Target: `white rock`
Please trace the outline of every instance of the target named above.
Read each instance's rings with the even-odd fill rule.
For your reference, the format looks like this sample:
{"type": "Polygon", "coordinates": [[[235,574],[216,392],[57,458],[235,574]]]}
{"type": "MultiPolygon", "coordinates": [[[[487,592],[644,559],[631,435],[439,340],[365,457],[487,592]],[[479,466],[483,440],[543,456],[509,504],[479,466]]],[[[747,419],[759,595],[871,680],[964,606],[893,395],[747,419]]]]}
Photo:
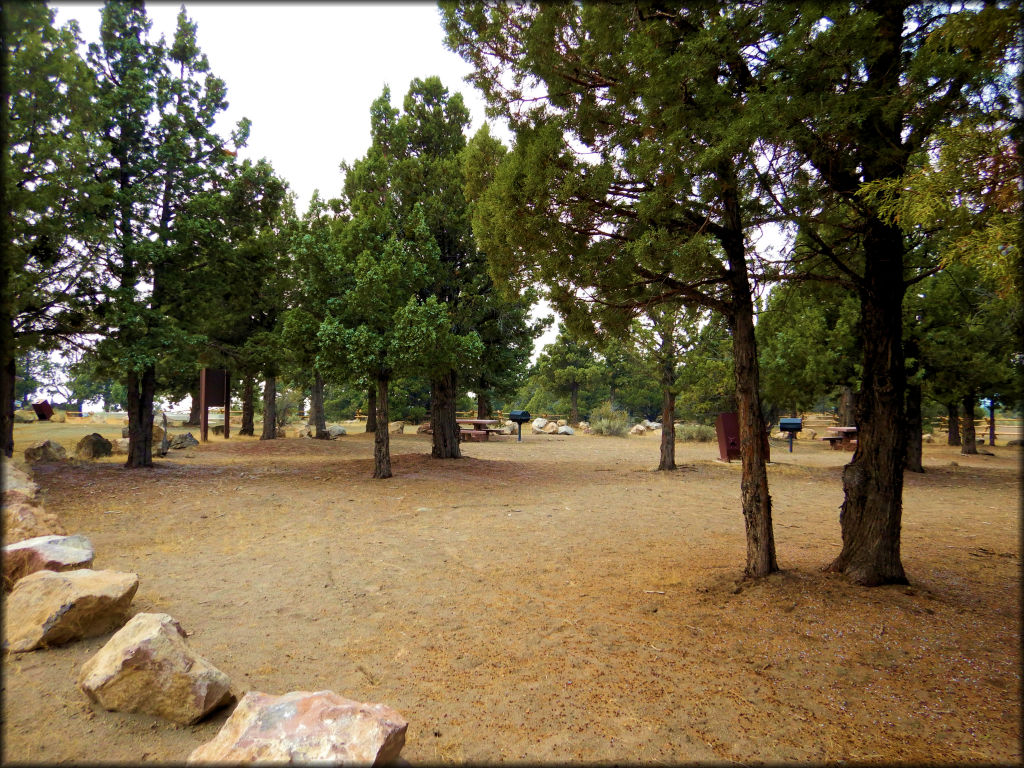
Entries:
{"type": "Polygon", "coordinates": [[[544,427],[548,424],[548,420],[538,417],[532,423],[533,434],[541,434],[544,427]]]}
{"type": "Polygon", "coordinates": [[[571,426],[566,425],[558,427],[557,434],[562,435],[573,435],[574,431],[571,426]]]}
{"type": "Polygon", "coordinates": [[[333,425],[328,427],[327,431],[330,439],[335,439],[339,437],[348,434],[345,428],[337,425],[333,425]]]}
{"type": "Polygon", "coordinates": [[[104,634],[119,627],[124,621],[139,583],[138,574],[84,569],[59,572],[45,570],[36,572],[19,580],[7,599],[4,627],[4,649],[13,652],[25,652],[44,646],[60,645],[77,639],[104,634]]]}
{"type": "Polygon", "coordinates": [[[100,651],[84,664],[79,675],[78,686],[90,700],[111,711],[140,712],[161,717],[180,724],[194,723],[212,711],[235,700],[229,678],[190,648],[180,624],[167,614],[139,613],[113,635],[100,651]]]}
{"type": "Polygon", "coordinates": [[[80,534],[70,536],[50,535],[36,537],[3,546],[3,574],[4,590],[9,591],[18,580],[31,573],[42,570],[63,571],[90,567],[94,558],[94,550],[88,538],[80,534]]]}
{"type": "Polygon", "coordinates": [[[252,691],[245,695],[214,739],[194,750],[188,759],[189,764],[216,763],[323,763],[333,765],[378,765],[394,762],[404,747],[407,723],[394,709],[382,704],[366,704],[344,698],[331,691],[308,692],[296,691],[278,696],[252,691]]]}

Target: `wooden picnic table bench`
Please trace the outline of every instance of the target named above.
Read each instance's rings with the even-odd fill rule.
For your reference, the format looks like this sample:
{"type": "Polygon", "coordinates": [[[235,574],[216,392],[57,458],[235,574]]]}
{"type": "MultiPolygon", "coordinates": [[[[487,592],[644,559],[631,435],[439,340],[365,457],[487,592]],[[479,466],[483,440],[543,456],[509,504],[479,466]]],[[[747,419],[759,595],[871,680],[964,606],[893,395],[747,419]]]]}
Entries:
{"type": "Polygon", "coordinates": [[[857,446],[858,442],[856,438],[857,434],[857,427],[828,427],[827,430],[831,433],[820,438],[819,439],[830,443],[833,450],[854,450],[857,446]]]}
{"type": "Polygon", "coordinates": [[[460,426],[460,434],[460,440],[479,441],[487,441],[491,433],[495,433],[501,431],[493,425],[499,424],[498,419],[487,419],[457,418],[456,421],[460,426]],[[461,429],[464,426],[468,426],[470,429],[461,429]]]}

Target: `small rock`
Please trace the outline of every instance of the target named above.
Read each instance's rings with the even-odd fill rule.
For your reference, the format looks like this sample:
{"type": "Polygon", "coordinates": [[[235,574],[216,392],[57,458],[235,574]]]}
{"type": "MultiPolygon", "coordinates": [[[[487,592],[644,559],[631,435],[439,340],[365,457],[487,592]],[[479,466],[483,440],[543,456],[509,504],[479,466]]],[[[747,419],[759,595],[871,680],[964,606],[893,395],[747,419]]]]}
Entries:
{"type": "Polygon", "coordinates": [[[190,447],[199,446],[199,441],[189,432],[176,435],[171,439],[169,447],[173,449],[184,449],[190,447]]]}
{"type": "Polygon", "coordinates": [[[927,434],[922,436],[922,442],[928,444],[934,443],[934,438],[932,434],[927,434]]]}
{"type": "MultiPolygon", "coordinates": [[[[154,424],[152,428],[152,443],[159,443],[162,441],[164,434],[164,430],[160,424],[154,424]]],[[[122,438],[130,438],[130,429],[127,425],[122,428],[122,438]]]]}
{"type": "Polygon", "coordinates": [[[46,463],[64,461],[67,457],[66,449],[58,443],[52,440],[46,440],[34,444],[24,450],[24,458],[27,463],[46,463]]]}
{"type": "Polygon", "coordinates": [[[332,425],[327,428],[329,439],[335,439],[339,437],[348,434],[345,428],[339,425],[332,425]]]}
{"type": "Polygon", "coordinates": [[[567,421],[564,419],[560,419],[556,421],[556,425],[559,427],[567,426],[567,421]]]}
{"type": "Polygon", "coordinates": [[[641,424],[636,424],[629,430],[629,434],[634,435],[642,435],[646,433],[646,428],[641,424]]]}
{"type": "Polygon", "coordinates": [[[90,700],[110,711],[141,712],[182,724],[194,723],[216,709],[235,701],[229,678],[190,648],[180,624],[167,614],[139,613],[113,635],[100,651],[82,666],[77,684],[90,700]]]}
{"type": "Polygon", "coordinates": [[[80,534],[69,536],[50,535],[36,537],[3,546],[3,586],[5,591],[11,590],[17,581],[27,575],[41,570],[64,571],[80,568],[90,568],[94,558],[94,550],[88,538],[80,534]]]}
{"type": "Polygon", "coordinates": [[[1024,439],[1015,439],[1007,442],[1007,446],[1016,447],[1024,446],[1024,439]]]}
{"type": "Polygon", "coordinates": [[[407,723],[394,709],[382,704],[366,704],[344,698],[331,691],[308,692],[298,691],[278,696],[252,691],[245,695],[214,739],[194,750],[188,758],[188,763],[242,763],[257,762],[354,764],[377,765],[395,761],[404,747],[407,723]]]}
{"type": "Polygon", "coordinates": [[[6,601],[4,631],[4,649],[10,652],[24,652],[47,646],[59,645],[78,639],[105,634],[123,623],[139,583],[138,574],[103,570],[78,569],[64,572],[38,571],[18,580],[6,601]]]}
{"type": "Polygon", "coordinates": [[[417,427],[416,434],[426,434],[431,431],[430,422],[424,422],[417,427]]]}
{"type": "Polygon", "coordinates": [[[582,421],[578,423],[577,428],[585,432],[589,429],[591,425],[586,421],[582,421]]]}

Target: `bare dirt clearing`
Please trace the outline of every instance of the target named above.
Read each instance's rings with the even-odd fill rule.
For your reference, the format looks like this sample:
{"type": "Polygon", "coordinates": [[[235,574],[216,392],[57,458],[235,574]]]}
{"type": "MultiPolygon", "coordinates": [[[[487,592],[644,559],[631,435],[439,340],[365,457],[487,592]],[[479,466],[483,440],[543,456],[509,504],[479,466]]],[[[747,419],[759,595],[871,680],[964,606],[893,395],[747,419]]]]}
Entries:
{"type": "MultiPolygon", "coordinates": [[[[134,571],[142,578],[133,610],[170,612],[191,633],[190,644],[244,688],[272,692],[330,689],[350,698],[391,704],[411,722],[403,757],[413,764],[453,761],[802,762],[833,760],[1017,763],[1021,760],[1020,449],[996,447],[994,457],[963,457],[946,446],[925,446],[926,474],[906,477],[902,557],[913,586],[862,589],[819,571],[839,550],[840,473],[850,454],[799,441],[792,454],[775,447],[769,469],[779,562],[785,572],[756,583],[738,583],[745,556],[738,464],[718,464],[714,444],[678,444],[680,471],[657,473],[658,433],[628,438],[528,436],[463,445],[463,461],[434,461],[427,436],[392,437],[394,479],[372,481],[372,435],[351,434],[336,441],[222,439],[157,460],[155,469],[126,471],[117,457],[92,463],[37,466],[33,472],[48,508],[58,513],[69,533],[87,534],[96,548],[95,567],[134,571]]],[[[226,712],[193,727],[94,709],[75,686],[78,670],[107,640],[103,637],[4,659],[3,761],[180,762],[221,728],[226,712]]],[[[82,433],[121,434],[118,426],[29,424],[16,427],[16,457],[33,441],[55,436],[70,449],[82,433]]]]}

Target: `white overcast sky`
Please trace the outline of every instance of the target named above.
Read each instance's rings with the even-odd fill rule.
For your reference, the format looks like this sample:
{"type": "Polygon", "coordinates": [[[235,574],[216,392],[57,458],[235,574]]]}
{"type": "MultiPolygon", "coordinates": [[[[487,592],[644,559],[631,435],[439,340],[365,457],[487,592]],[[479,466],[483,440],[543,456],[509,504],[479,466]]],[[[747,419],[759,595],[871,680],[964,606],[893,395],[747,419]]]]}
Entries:
{"type": "MultiPolygon", "coordinates": [[[[208,57],[212,72],[227,83],[229,106],[217,126],[225,137],[242,116],[252,120],[250,139],[238,158],[267,158],[296,194],[298,212],[303,213],[315,188],[325,199],[337,195],[343,182],[338,164],[364,156],[370,144],[369,107],[387,84],[391,89],[393,103],[399,107],[412,79],[438,75],[450,92],[462,92],[472,116],[471,134],[484,123],[484,100],[464,79],[471,67],[444,45],[439,11],[435,3],[419,2],[220,3],[184,2],[188,16],[198,25],[198,43],[208,57]]],[[[53,3],[59,25],[76,18],[86,42],[98,42],[101,2],[53,3]]],[[[172,40],[181,3],[147,2],[153,36],[172,40]]],[[[508,134],[492,120],[492,129],[508,143],[508,134]]]]}

